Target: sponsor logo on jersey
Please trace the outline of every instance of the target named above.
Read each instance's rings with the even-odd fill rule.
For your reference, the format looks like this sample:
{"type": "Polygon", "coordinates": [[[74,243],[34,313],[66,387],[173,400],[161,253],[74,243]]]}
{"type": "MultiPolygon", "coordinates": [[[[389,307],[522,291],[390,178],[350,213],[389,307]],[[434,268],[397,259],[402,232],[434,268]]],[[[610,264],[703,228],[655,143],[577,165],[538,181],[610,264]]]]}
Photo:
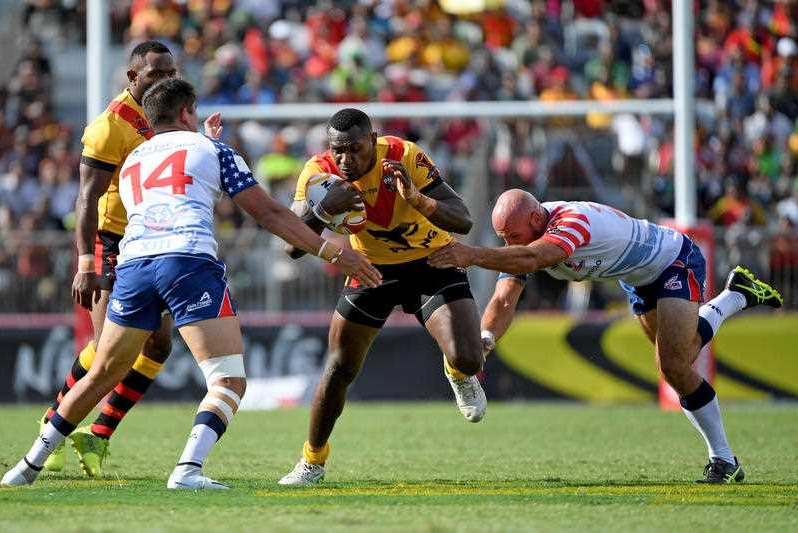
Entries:
{"type": "Polygon", "coordinates": [[[572,261],[565,261],[565,265],[572,270],[577,273],[581,271],[584,266],[585,262],[586,261],[582,260],[577,263],[572,261]]]}
{"type": "Polygon", "coordinates": [[[191,304],[187,305],[187,311],[190,312],[207,307],[212,305],[213,301],[211,297],[206,290],[202,295],[198,302],[191,304]]]}
{"type": "Polygon", "coordinates": [[[680,290],[682,287],[682,281],[678,280],[678,276],[674,276],[664,283],[664,288],[668,290],[680,290]]]}

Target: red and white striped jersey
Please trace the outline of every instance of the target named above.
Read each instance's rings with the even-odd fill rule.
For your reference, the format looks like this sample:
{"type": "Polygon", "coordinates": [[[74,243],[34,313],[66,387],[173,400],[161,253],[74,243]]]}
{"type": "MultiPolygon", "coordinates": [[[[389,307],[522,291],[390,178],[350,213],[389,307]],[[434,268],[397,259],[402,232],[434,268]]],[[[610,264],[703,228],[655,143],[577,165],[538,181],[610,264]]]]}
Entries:
{"type": "Polygon", "coordinates": [[[597,281],[620,279],[633,286],[645,285],[654,281],[677,258],[684,239],[680,232],[642,219],[636,219],[612,207],[592,202],[566,202],[559,201],[541,203],[550,215],[549,224],[541,238],[558,246],[568,254],[568,259],[544,270],[557,279],[580,281],[588,279],[597,281]]]}

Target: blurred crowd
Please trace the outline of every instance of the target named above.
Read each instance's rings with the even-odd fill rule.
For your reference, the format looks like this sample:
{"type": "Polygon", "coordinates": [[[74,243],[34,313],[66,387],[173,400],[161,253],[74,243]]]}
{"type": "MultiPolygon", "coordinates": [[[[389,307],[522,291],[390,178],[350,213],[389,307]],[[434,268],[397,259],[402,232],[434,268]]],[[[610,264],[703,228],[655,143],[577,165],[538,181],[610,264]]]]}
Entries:
{"type": "MultiPolygon", "coordinates": [[[[673,31],[669,0],[493,0],[471,13],[459,10],[482,3],[447,0],[129,0],[111,2],[112,39],[127,52],[143,39],[162,39],[177,55],[182,75],[197,85],[202,106],[307,102],[399,102],[481,100],[535,100],[665,98],[672,96],[673,31]]],[[[785,234],[788,242],[774,245],[781,258],[756,257],[760,267],[798,264],[794,234],[798,223],[798,1],[794,0],[696,0],[696,92],[699,99],[696,140],[699,215],[722,227],[731,255],[749,253],[773,234],[785,234]]],[[[499,121],[489,133],[484,123],[470,120],[385,120],[378,124],[380,131],[418,140],[458,187],[471,177],[474,153],[485,153],[492,193],[509,186],[521,186],[548,197],[591,198],[620,204],[638,215],[654,217],[673,215],[673,129],[670,117],[591,114],[584,118],[519,119],[499,121]]],[[[25,50],[0,93],[0,231],[69,227],[76,188],[76,127],[55,122],[50,98],[58,87],[40,43],[79,43],[85,38],[83,0],[27,0],[24,18],[25,50]]],[[[271,124],[246,121],[226,124],[225,140],[238,147],[252,164],[260,181],[285,203],[290,201],[294,179],[305,158],[324,147],[324,125],[307,123],[271,124]]],[[[231,204],[221,203],[218,214],[222,230],[238,228],[245,220],[231,204]]]]}

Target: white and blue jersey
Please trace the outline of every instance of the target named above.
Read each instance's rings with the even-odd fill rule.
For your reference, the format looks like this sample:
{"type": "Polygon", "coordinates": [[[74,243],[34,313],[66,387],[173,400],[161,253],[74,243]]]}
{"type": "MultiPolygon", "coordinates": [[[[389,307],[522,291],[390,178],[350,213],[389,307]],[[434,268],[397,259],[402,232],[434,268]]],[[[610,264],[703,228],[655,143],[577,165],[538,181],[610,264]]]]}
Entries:
{"type": "Polygon", "coordinates": [[[256,183],[249,168],[241,156],[228,146],[198,133],[185,131],[171,131],[158,134],[140,145],[127,157],[120,172],[120,195],[127,214],[128,223],[117,260],[120,265],[132,259],[169,253],[204,254],[216,258],[217,245],[213,232],[214,205],[225,192],[231,197],[256,183]]]}
{"type": "MultiPolygon", "coordinates": [[[[635,288],[647,287],[645,302],[637,302],[636,312],[653,308],[657,298],[672,297],[700,301],[703,292],[704,260],[699,249],[680,232],[642,219],[635,219],[612,207],[592,202],[558,202],[541,203],[549,214],[549,222],[541,239],[556,245],[566,252],[568,257],[562,263],[543,269],[554,278],[571,281],[606,281],[617,280],[629,294],[635,288]],[[660,288],[652,289],[653,284],[660,288]]],[[[525,281],[527,276],[501,273],[499,279],[511,277],[525,281]]],[[[640,299],[642,294],[639,290],[636,298],[640,299]]]]}
{"type": "Polygon", "coordinates": [[[591,280],[595,281],[622,280],[631,285],[644,285],[655,280],[678,256],[682,245],[683,235],[675,230],[654,224],[646,220],[633,218],[614,208],[593,202],[559,202],[541,203],[549,214],[549,222],[541,239],[553,243],[565,251],[568,256],[566,260],[544,270],[557,279],[575,281],[591,280]]]}
{"type": "Polygon", "coordinates": [[[121,242],[116,277],[107,312],[108,319],[119,325],[153,331],[160,327],[161,311],[168,308],[178,326],[202,320],[236,315],[228,289],[224,264],[217,259],[217,246],[213,227],[214,205],[225,192],[231,197],[257,184],[243,158],[230,147],[194,132],[172,131],[157,134],[137,147],[126,159],[120,171],[120,195],[127,214],[128,224],[121,242]]]}

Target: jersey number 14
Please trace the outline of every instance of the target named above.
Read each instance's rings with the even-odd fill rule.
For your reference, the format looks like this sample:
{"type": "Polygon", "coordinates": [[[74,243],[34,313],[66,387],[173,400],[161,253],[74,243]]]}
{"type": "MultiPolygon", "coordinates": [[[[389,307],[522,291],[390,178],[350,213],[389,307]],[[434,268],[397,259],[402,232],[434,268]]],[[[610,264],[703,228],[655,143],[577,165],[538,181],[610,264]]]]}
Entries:
{"type": "Polygon", "coordinates": [[[147,189],[171,186],[173,195],[184,195],[186,184],[193,184],[193,178],[185,174],[185,166],[187,150],[179,150],[166,157],[146,178],[142,184],[141,177],[141,162],[137,163],[126,168],[121,175],[121,179],[129,178],[132,186],[133,200],[136,205],[143,201],[142,188],[147,189]]]}

